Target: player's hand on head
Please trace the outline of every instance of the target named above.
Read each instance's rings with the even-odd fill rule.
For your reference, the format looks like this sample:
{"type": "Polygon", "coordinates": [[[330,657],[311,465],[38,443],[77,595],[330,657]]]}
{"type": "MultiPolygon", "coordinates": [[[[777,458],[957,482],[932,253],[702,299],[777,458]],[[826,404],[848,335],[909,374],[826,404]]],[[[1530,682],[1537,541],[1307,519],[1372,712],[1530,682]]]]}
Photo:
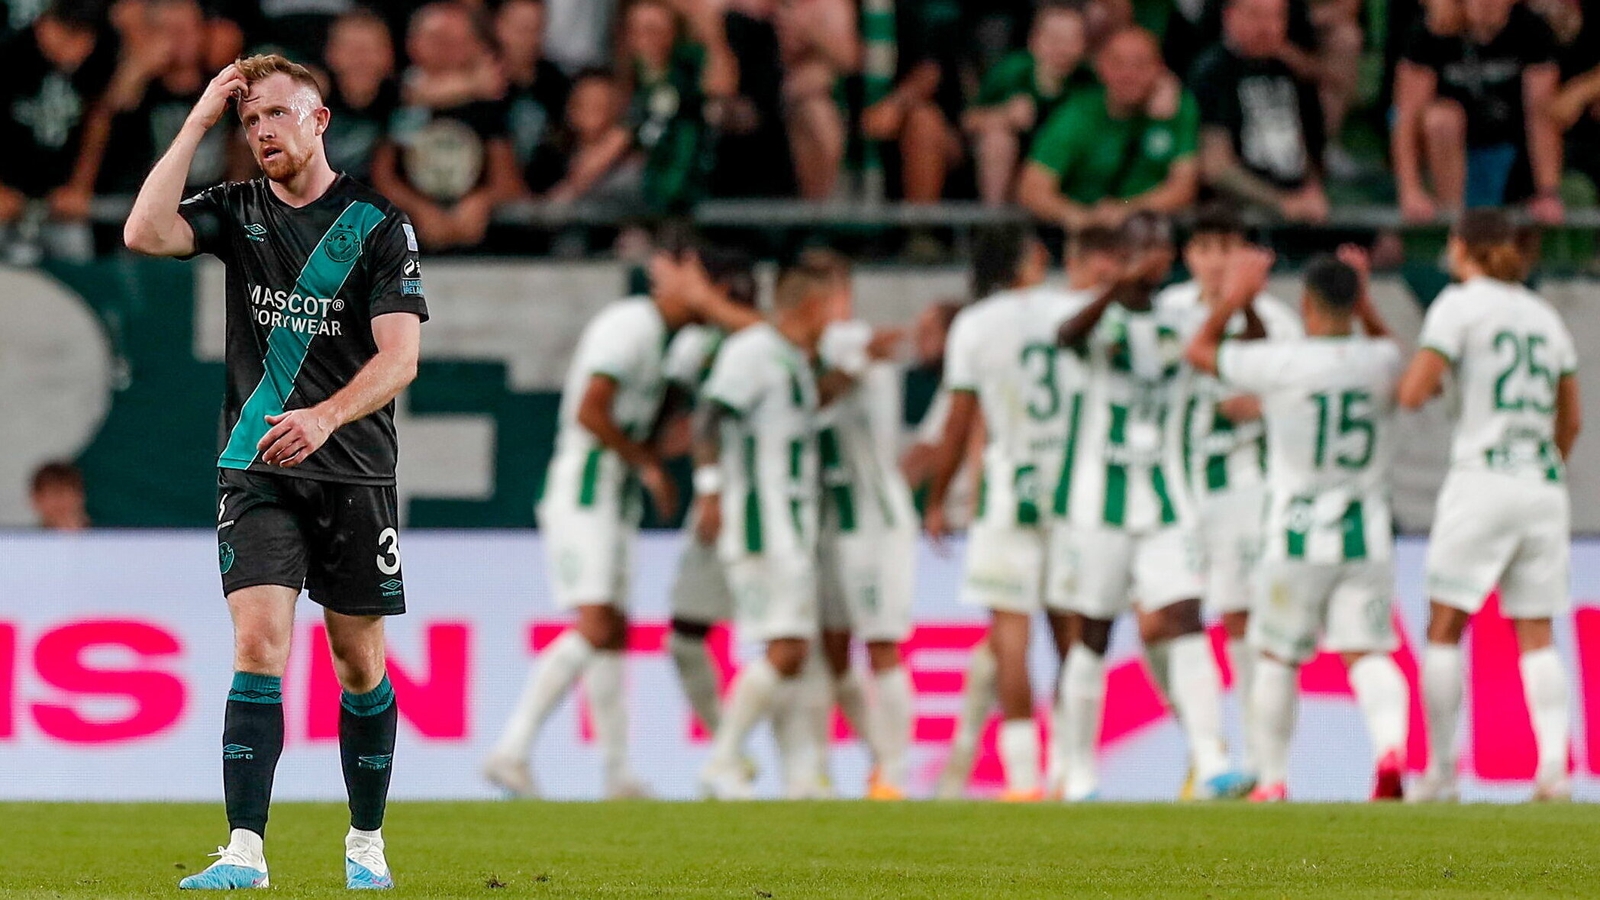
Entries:
{"type": "Polygon", "coordinates": [[[261,461],[267,464],[288,468],[302,463],[325,443],[335,429],[335,425],[312,407],[264,417],[271,427],[258,443],[257,448],[261,461]]]}
{"type": "Polygon", "coordinates": [[[236,65],[230,64],[219,72],[209,83],[190,114],[190,119],[205,128],[209,128],[216,124],[227,111],[231,101],[244,95],[248,87],[247,81],[236,65]]]}
{"type": "Polygon", "coordinates": [[[1264,290],[1275,260],[1275,254],[1269,250],[1255,245],[1247,245],[1230,250],[1227,274],[1224,281],[1224,296],[1242,308],[1247,305],[1264,290]]]}

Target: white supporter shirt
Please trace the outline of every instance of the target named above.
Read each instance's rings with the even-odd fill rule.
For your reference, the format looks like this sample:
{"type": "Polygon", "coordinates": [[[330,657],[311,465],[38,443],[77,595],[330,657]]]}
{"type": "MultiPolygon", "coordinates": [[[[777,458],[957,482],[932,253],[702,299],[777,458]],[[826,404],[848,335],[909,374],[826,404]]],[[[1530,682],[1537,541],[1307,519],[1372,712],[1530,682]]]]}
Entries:
{"type": "Polygon", "coordinates": [[[1557,481],[1562,480],[1564,467],[1554,443],[1557,385],[1562,376],[1575,373],[1578,362],[1574,342],[1558,313],[1542,298],[1523,287],[1486,278],[1476,278],[1441,292],[1426,313],[1419,344],[1442,355],[1453,367],[1461,405],[1452,447],[1452,466],[1557,481]]]}
{"type": "Polygon", "coordinates": [[[558,431],[550,474],[580,472],[586,483],[579,490],[578,497],[617,496],[627,474],[624,462],[578,422],[578,413],[591,380],[596,374],[611,379],[616,386],[610,413],[618,426],[634,440],[647,439],[659,413],[668,381],[682,381],[693,376],[675,369],[669,343],[673,338],[653,301],[647,297],[633,297],[609,303],[584,327],[569,365],[558,414],[558,431]]]}
{"type": "Polygon", "coordinates": [[[725,561],[774,552],[810,555],[815,549],[819,479],[818,455],[814,431],[818,402],[817,388],[807,356],[769,324],[760,322],[724,339],[702,390],[703,398],[726,407],[733,415],[724,420],[720,464],[724,477],[722,497],[723,525],[717,549],[725,561]]]}
{"type": "MultiPolygon", "coordinates": [[[[1176,470],[1190,496],[1199,499],[1210,495],[1263,486],[1265,480],[1266,446],[1263,421],[1235,423],[1220,414],[1220,403],[1241,393],[1224,387],[1216,378],[1183,366],[1173,407],[1179,421],[1168,432],[1176,470]]],[[[1210,315],[1210,307],[1202,301],[1199,283],[1192,281],[1167,287],[1155,299],[1155,305],[1176,322],[1182,344],[1186,347],[1210,315]]],[[[1300,320],[1286,303],[1263,293],[1252,302],[1270,341],[1304,336],[1300,320]]],[[[1241,312],[1228,324],[1228,335],[1242,334],[1247,320],[1241,312]]]]}
{"type": "Polygon", "coordinates": [[[1324,564],[1389,558],[1392,548],[1389,490],[1394,439],[1395,395],[1403,364],[1402,351],[1393,340],[1362,337],[1227,342],[1220,348],[1217,363],[1220,378],[1226,385],[1260,397],[1267,429],[1269,502],[1263,551],[1264,558],[1324,564]]]}
{"type": "Polygon", "coordinates": [[[1073,526],[1146,531],[1178,523],[1182,508],[1178,475],[1168,455],[1167,429],[1175,427],[1172,409],[1183,349],[1177,316],[1158,307],[1138,312],[1113,302],[1087,338],[1085,361],[1089,372],[1089,387],[1075,448],[1069,484],[1063,485],[1073,526]]]}
{"type": "Polygon", "coordinates": [[[855,378],[855,387],[819,412],[818,441],[823,489],[822,526],[841,533],[879,533],[891,529],[915,529],[916,513],[912,495],[897,462],[902,430],[903,373],[892,363],[867,359],[866,348],[872,337],[872,327],[860,321],[831,324],[823,337],[820,351],[824,363],[855,378]]]}
{"type": "Polygon", "coordinates": [[[953,322],[946,346],[945,383],[949,390],[976,393],[987,434],[977,520],[991,525],[1039,525],[1051,509],[1070,429],[1076,421],[1082,390],[1082,369],[1073,354],[1057,347],[1057,333],[1061,323],[1077,311],[1076,296],[1046,287],[999,292],[963,310],[953,322]]]}

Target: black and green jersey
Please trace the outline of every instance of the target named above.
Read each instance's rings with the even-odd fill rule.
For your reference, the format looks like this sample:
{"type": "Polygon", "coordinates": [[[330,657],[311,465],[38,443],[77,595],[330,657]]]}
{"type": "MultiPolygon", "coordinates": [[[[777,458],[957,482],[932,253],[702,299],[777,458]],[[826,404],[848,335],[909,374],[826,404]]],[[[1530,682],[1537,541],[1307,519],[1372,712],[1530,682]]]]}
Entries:
{"type": "Polygon", "coordinates": [[[265,417],[315,405],[342,389],[376,353],[370,319],[388,313],[411,313],[427,320],[415,234],[406,217],[375,191],[342,174],[321,198],[297,209],[276,198],[265,178],[213,187],[186,200],[178,209],[195,233],[197,252],[212,254],[226,263],[226,390],[221,424],[219,466],[348,483],[393,485],[397,450],[392,404],[335,432],[323,447],[295,468],[281,469],[258,462],[257,443],[269,428],[265,417]]]}

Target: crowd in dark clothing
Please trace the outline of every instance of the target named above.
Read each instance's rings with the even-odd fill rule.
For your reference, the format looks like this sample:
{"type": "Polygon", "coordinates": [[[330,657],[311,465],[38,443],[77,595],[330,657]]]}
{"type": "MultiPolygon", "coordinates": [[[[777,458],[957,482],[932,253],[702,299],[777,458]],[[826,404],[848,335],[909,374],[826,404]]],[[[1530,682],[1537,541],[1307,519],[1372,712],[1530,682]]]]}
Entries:
{"type": "MultiPolygon", "coordinates": [[[[1424,221],[1468,206],[1525,203],[1532,216],[1554,222],[1564,214],[1563,178],[1573,172],[1600,179],[1600,29],[1585,0],[1432,0],[1390,3],[1380,36],[1362,0],[635,0],[392,0],[363,7],[354,0],[12,0],[0,3],[0,229],[58,238],[89,217],[94,196],[132,194],[216,71],[245,53],[280,52],[315,69],[333,115],[326,146],[332,165],[370,182],[408,212],[425,242],[437,249],[480,245],[496,209],[509,202],[585,203],[622,214],[682,212],[707,197],[1015,202],[1052,225],[1113,224],[1138,208],[1175,213],[1217,194],[1291,221],[1323,222],[1330,214],[1327,186],[1358,166],[1342,141],[1357,105],[1362,54],[1387,65],[1373,119],[1388,136],[1395,200],[1408,218],[1424,221]]],[[[195,157],[193,187],[251,175],[252,160],[234,131],[216,129],[195,157]]]]}

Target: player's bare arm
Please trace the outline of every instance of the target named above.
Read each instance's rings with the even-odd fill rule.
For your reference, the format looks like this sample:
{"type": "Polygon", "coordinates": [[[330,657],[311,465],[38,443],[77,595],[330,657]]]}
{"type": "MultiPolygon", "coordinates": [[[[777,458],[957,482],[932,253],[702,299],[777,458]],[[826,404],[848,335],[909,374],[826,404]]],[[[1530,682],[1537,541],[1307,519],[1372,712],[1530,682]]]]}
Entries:
{"type": "Polygon", "coordinates": [[[1225,337],[1229,323],[1236,314],[1248,308],[1264,288],[1275,258],[1271,252],[1257,247],[1241,247],[1230,253],[1229,267],[1220,302],[1214,307],[1186,350],[1185,359],[1195,370],[1216,376],[1218,352],[1225,337]]]}
{"type": "Polygon", "coordinates": [[[1360,280],[1360,291],[1355,309],[1356,318],[1360,321],[1365,332],[1368,336],[1376,338],[1391,338],[1391,331],[1373,302],[1370,290],[1370,280],[1371,268],[1370,255],[1366,249],[1354,244],[1345,244],[1340,246],[1337,252],[1337,258],[1356,271],[1360,280]]]}
{"type": "Polygon", "coordinates": [[[235,65],[228,65],[210,82],[166,152],[156,164],[142,185],[124,227],[124,242],[129,249],[146,255],[172,257],[192,255],[197,249],[193,230],[178,212],[193,159],[203,137],[226,113],[232,100],[248,90],[248,84],[235,65]]]}
{"type": "Polygon", "coordinates": [[[1564,460],[1569,459],[1571,451],[1581,430],[1582,408],[1578,380],[1575,374],[1569,373],[1561,376],[1557,384],[1556,405],[1556,415],[1553,438],[1559,452],[1564,460]]]}
{"type": "Polygon", "coordinates": [[[1449,360],[1436,350],[1424,347],[1417,351],[1401,379],[1398,389],[1398,401],[1400,406],[1409,410],[1419,409],[1440,393],[1445,375],[1451,365],[1449,360]]]}
{"type": "Polygon", "coordinates": [[[421,319],[413,313],[399,312],[377,316],[372,321],[372,334],[378,351],[345,387],[315,406],[292,410],[265,418],[271,427],[257,444],[263,463],[287,468],[297,465],[317,451],[337,429],[387,406],[416,376],[420,346],[421,319]]]}
{"type": "Polygon", "coordinates": [[[702,404],[694,414],[692,452],[695,470],[696,537],[702,544],[713,545],[721,532],[721,435],[723,420],[732,413],[724,404],[711,400],[702,404]]]}
{"type": "Polygon", "coordinates": [[[979,419],[979,407],[977,393],[967,390],[951,391],[951,401],[942,436],[936,448],[924,515],[924,531],[937,542],[950,532],[945,511],[949,488],[963,460],[974,423],[979,419]]]}
{"type": "Polygon", "coordinates": [[[590,378],[577,413],[577,423],[591,433],[603,446],[612,451],[637,472],[642,485],[650,495],[658,513],[664,518],[672,518],[677,512],[677,492],[672,480],[666,473],[653,449],[647,444],[631,439],[615,419],[613,409],[618,383],[608,375],[596,374],[590,378]]]}

